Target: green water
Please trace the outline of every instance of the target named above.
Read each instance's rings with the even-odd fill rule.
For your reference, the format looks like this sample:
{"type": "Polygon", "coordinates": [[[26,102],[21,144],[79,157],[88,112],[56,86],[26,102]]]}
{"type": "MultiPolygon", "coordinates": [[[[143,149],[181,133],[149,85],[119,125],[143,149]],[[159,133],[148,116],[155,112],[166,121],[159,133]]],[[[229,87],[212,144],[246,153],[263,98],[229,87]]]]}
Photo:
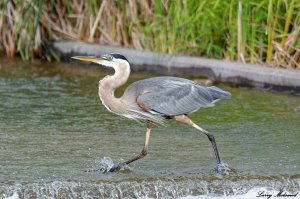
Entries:
{"type": "MultiPolygon", "coordinates": [[[[106,157],[115,163],[128,158],[141,151],[145,137],[145,126],[110,113],[102,105],[98,97],[98,81],[112,71],[89,65],[52,63],[23,63],[17,60],[10,61],[2,57],[0,64],[0,198],[11,195],[16,192],[23,198],[55,196],[53,198],[76,198],[74,194],[96,195],[103,198],[116,196],[120,198],[145,196],[156,197],[169,196],[173,198],[189,195],[214,194],[237,194],[244,193],[253,187],[270,185],[271,187],[296,191],[300,189],[300,98],[295,96],[269,93],[255,90],[233,88],[223,85],[217,86],[232,93],[232,99],[219,101],[214,107],[201,110],[191,116],[192,120],[205,129],[215,134],[222,161],[228,164],[233,170],[221,180],[212,170],[215,166],[215,159],[209,140],[195,130],[172,121],[168,122],[168,126],[155,126],[151,134],[148,154],[146,158],[132,164],[122,172],[105,174],[101,172],[101,161],[105,163],[106,157]]],[[[131,74],[130,82],[152,76],[150,74],[131,74]]],[[[122,92],[122,88],[117,91],[119,96],[122,92]]]]}

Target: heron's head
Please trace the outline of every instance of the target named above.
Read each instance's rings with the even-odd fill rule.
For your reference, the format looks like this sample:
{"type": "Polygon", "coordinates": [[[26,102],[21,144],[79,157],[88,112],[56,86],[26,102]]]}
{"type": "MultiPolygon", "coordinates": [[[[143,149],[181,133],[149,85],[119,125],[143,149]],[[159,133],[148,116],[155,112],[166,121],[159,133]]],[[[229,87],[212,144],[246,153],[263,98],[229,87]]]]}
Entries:
{"type": "Polygon", "coordinates": [[[79,60],[97,63],[104,66],[109,67],[111,67],[115,69],[118,69],[119,66],[125,63],[128,64],[129,64],[128,60],[123,55],[117,53],[113,53],[109,54],[106,54],[98,56],[75,56],[70,58],[79,60]]]}

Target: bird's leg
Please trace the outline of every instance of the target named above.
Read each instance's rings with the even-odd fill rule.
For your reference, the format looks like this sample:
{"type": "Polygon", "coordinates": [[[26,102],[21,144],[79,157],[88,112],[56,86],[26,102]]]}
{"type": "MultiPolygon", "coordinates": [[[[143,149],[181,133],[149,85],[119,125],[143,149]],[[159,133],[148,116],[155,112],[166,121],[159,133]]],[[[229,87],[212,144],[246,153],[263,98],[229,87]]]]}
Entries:
{"type": "Polygon", "coordinates": [[[212,145],[216,158],[217,162],[217,166],[219,167],[224,164],[221,163],[221,162],[217,147],[214,136],[213,135],[197,125],[191,120],[186,116],[185,115],[181,115],[179,116],[174,116],[173,119],[184,124],[191,126],[195,128],[206,135],[210,141],[212,145]]]}
{"type": "Polygon", "coordinates": [[[143,148],[141,152],[138,155],[134,156],[130,159],[126,161],[112,167],[109,171],[109,172],[113,172],[120,169],[126,165],[127,165],[137,160],[141,159],[147,155],[148,151],[148,146],[150,135],[151,130],[152,126],[153,126],[151,121],[147,121],[147,123],[146,127],[147,127],[145,143],[143,148]]]}

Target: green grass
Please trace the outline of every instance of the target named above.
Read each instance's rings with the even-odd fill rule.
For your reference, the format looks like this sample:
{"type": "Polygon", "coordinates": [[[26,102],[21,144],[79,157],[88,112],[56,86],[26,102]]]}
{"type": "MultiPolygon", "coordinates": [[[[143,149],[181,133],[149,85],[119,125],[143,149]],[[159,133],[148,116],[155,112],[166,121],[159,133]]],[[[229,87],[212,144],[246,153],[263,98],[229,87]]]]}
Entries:
{"type": "Polygon", "coordinates": [[[130,47],[140,49],[145,49],[168,54],[181,54],[231,60],[238,60],[249,63],[266,63],[272,66],[279,66],[291,68],[300,68],[300,0],[294,0],[182,0],[178,1],[166,0],[157,0],[107,1],[89,0],[85,1],[73,0],[2,0],[0,4],[0,39],[1,47],[10,58],[17,53],[21,55],[24,60],[28,60],[34,57],[42,57],[49,59],[55,55],[46,45],[56,40],[71,40],[130,47]],[[241,2],[241,15],[238,15],[238,6],[241,2]],[[238,29],[242,30],[239,34],[238,29]]]}

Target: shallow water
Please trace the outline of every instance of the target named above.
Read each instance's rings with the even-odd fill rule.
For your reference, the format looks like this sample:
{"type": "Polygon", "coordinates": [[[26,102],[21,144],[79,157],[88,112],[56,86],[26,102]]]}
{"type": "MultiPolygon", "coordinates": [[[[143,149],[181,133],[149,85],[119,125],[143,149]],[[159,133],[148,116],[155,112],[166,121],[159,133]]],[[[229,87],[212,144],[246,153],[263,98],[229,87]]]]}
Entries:
{"type": "MultiPolygon", "coordinates": [[[[148,156],[117,173],[101,173],[101,168],[112,161],[116,163],[126,159],[139,152],[142,148],[145,136],[145,126],[110,113],[101,104],[98,97],[98,80],[112,72],[92,65],[49,63],[38,62],[25,64],[17,60],[13,61],[2,58],[0,64],[0,198],[10,197],[21,198],[187,198],[242,197],[255,196],[259,191],[268,190],[273,193],[282,190],[292,193],[300,192],[300,98],[295,96],[275,94],[254,90],[233,88],[222,85],[217,86],[232,93],[232,99],[219,101],[214,107],[201,110],[191,116],[192,120],[205,129],[215,134],[222,161],[227,163],[232,169],[226,177],[222,178],[214,173],[215,159],[209,140],[193,129],[170,121],[167,126],[155,126],[151,134],[148,156]]],[[[140,73],[131,75],[130,82],[152,76],[140,73]]],[[[119,89],[117,94],[121,95],[123,89],[119,89]]]]}

